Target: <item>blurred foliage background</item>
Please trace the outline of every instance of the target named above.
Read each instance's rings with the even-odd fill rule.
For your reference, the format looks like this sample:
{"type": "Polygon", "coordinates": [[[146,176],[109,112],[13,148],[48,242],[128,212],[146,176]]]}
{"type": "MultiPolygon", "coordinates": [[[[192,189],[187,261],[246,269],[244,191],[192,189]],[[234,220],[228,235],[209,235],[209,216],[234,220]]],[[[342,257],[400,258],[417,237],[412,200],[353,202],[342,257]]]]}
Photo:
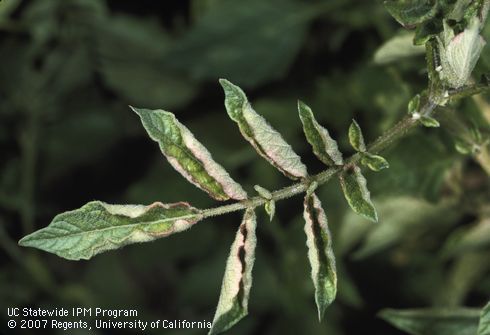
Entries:
{"type": "MultiPolygon", "coordinates": [[[[48,224],[55,215],[95,199],[111,203],[139,203],[187,201],[201,209],[217,204],[182,178],[167,163],[127,105],[170,110],[207,146],[214,156],[251,194],[255,183],[274,190],[290,182],[255,154],[226,114],[218,78],[223,77],[244,87],[258,112],[264,115],[300,153],[312,172],[322,171],[304,138],[295,105],[298,97],[309,104],[346,154],[352,153],[345,136],[351,119],[355,116],[369,140],[377,137],[405,113],[408,100],[427,86],[424,56],[416,52],[410,57],[373,61],[376,50],[387,40],[405,32],[386,12],[380,1],[331,0],[251,0],[247,1],[205,0],[130,1],[126,0],[3,0],[0,4],[0,186],[0,333],[16,334],[6,327],[7,306],[137,308],[142,319],[213,320],[227,253],[240,219],[239,213],[204,221],[189,231],[153,243],[135,245],[97,256],[91,261],[70,262],[50,254],[17,247],[17,239],[48,224]]],[[[303,230],[301,198],[279,202],[276,218],[270,223],[262,208],[259,213],[258,248],[248,317],[231,330],[231,334],[403,334],[376,316],[382,308],[407,308],[437,306],[482,306],[490,295],[490,183],[479,156],[464,155],[455,150],[455,142],[488,138],[490,115],[489,95],[470,98],[441,112],[442,129],[418,129],[385,153],[391,167],[379,174],[368,173],[368,184],[379,211],[380,224],[372,224],[350,212],[335,180],[318,192],[329,217],[339,269],[339,296],[320,325],[317,320],[303,230]]],[[[486,47],[475,73],[490,72],[490,53],[486,47]]],[[[202,334],[202,329],[153,332],[169,334],[202,334]]],[[[490,38],[489,24],[484,32],[490,38]]],[[[94,331],[90,334],[113,334],[94,331]]]]}

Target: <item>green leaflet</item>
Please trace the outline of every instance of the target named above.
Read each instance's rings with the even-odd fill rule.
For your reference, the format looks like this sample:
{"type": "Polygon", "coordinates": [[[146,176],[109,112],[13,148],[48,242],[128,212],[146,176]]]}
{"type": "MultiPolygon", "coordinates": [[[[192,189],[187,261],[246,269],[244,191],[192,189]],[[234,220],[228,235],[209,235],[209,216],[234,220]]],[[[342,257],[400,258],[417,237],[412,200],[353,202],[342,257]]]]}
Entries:
{"type": "Polygon", "coordinates": [[[294,180],[307,177],[308,173],[306,167],[301,161],[301,159],[285,141],[279,133],[269,125],[265,119],[254,111],[247,98],[244,92],[237,86],[224,79],[220,79],[220,83],[224,89],[225,95],[225,106],[230,118],[237,123],[242,134],[246,140],[250,142],[257,152],[286,176],[294,180]]]}
{"type": "Polygon", "coordinates": [[[480,310],[469,308],[445,309],[435,309],[427,308],[425,309],[397,310],[387,309],[380,312],[380,317],[396,327],[412,335],[475,335],[477,331],[480,310]]]}
{"type": "Polygon", "coordinates": [[[421,116],[419,120],[425,127],[435,128],[440,127],[440,123],[435,119],[431,117],[427,116],[421,116]]]}
{"type": "Polygon", "coordinates": [[[358,123],[353,119],[348,131],[349,140],[351,145],[356,151],[360,152],[364,152],[366,151],[366,147],[362,131],[358,123]]]}
{"type": "Polygon", "coordinates": [[[418,55],[424,54],[425,48],[422,46],[418,46],[413,44],[414,37],[414,33],[409,33],[403,32],[403,33],[396,35],[387,41],[380,47],[377,50],[374,56],[374,62],[377,64],[386,64],[406,58],[418,55]]]}
{"type": "Polygon", "coordinates": [[[372,171],[376,171],[377,172],[382,170],[383,169],[389,168],[389,165],[385,158],[381,157],[383,156],[375,155],[371,154],[367,152],[366,152],[362,154],[361,163],[364,165],[369,167],[372,171]]]}
{"type": "Polygon", "coordinates": [[[275,208],[276,210],[275,201],[271,198],[273,197],[271,192],[264,188],[258,185],[255,185],[254,188],[260,196],[266,200],[264,207],[265,211],[269,216],[271,222],[275,214],[275,208]]]}
{"type": "Polygon", "coordinates": [[[366,218],[376,222],[378,219],[376,211],[370,199],[370,193],[367,188],[366,180],[359,167],[355,165],[343,171],[339,176],[341,185],[344,195],[350,206],[356,213],[366,218]]]}
{"type": "Polygon", "coordinates": [[[407,106],[408,114],[412,115],[413,114],[418,112],[420,108],[420,94],[417,94],[410,100],[407,106]]]}
{"type": "Polygon", "coordinates": [[[437,13],[438,7],[436,1],[432,0],[388,0],[384,2],[384,6],[388,11],[398,22],[404,26],[408,27],[413,26],[428,20],[434,17],[437,13]]]}
{"type": "Polygon", "coordinates": [[[209,334],[217,334],[225,331],[231,327],[248,314],[248,303],[250,290],[252,283],[252,271],[255,258],[256,237],[255,233],[256,227],[256,216],[254,210],[250,209],[245,211],[243,219],[230,250],[222,283],[220,296],[217,308],[209,334]]]}
{"type": "Polygon", "coordinates": [[[477,335],[490,335],[490,301],[481,311],[477,335]]]}
{"type": "Polygon", "coordinates": [[[188,229],[201,218],[201,211],[183,202],[171,204],[164,204],[156,202],[148,206],[138,205],[112,205],[97,201],[92,201],[78,209],[60,214],[55,217],[50,225],[22,238],[19,242],[20,246],[32,247],[56,254],[61,257],[71,260],[89,259],[94,256],[105,251],[119,248],[129,244],[149,241],[188,229]]]}
{"type": "Polygon", "coordinates": [[[145,128],[152,139],[158,143],[162,152],[166,157],[171,165],[188,180],[195,185],[205,191],[212,197],[218,200],[227,200],[231,198],[239,200],[247,199],[247,195],[241,186],[232,179],[222,166],[216,163],[206,148],[198,141],[195,138],[188,128],[179,122],[172,113],[161,110],[156,110],[140,109],[131,107],[140,117],[145,128]]]}
{"type": "Polygon", "coordinates": [[[342,153],[340,152],[336,141],[330,137],[328,130],[323,127],[317,122],[311,109],[311,108],[301,101],[298,101],[298,109],[300,118],[303,125],[303,130],[308,141],[311,145],[314,153],[321,161],[327,165],[342,165],[343,163],[342,153]]]}
{"type": "Polygon", "coordinates": [[[332,248],[332,241],[331,234],[328,228],[328,221],[321,203],[318,197],[314,193],[304,198],[304,217],[305,223],[304,230],[307,236],[308,256],[312,271],[311,275],[315,288],[315,299],[318,311],[318,317],[321,322],[326,308],[334,301],[337,291],[337,277],[335,259],[332,248]]]}

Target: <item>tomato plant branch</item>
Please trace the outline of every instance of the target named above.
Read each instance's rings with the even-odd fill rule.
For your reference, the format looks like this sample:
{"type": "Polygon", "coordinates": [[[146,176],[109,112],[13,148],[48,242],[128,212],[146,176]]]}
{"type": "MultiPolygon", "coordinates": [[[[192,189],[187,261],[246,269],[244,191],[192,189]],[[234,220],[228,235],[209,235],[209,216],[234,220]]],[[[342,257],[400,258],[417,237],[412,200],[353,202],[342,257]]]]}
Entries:
{"type": "MultiPolygon", "coordinates": [[[[347,159],[345,165],[331,167],[315,175],[303,179],[299,182],[290,186],[271,192],[273,201],[278,201],[292,197],[306,192],[311,184],[315,181],[319,187],[328,182],[333,177],[342,171],[345,166],[356,163],[360,160],[360,156],[357,152],[347,159]]],[[[374,153],[378,153],[384,150],[397,140],[403,137],[412,129],[420,124],[411,115],[407,115],[372,143],[368,147],[368,151],[374,153]]],[[[202,217],[204,218],[222,215],[228,213],[246,209],[258,207],[264,205],[268,200],[261,196],[257,196],[249,199],[231,204],[208,209],[202,211],[202,217]]],[[[428,99],[426,103],[420,108],[420,114],[430,116],[437,106],[432,99],[428,99]]]]}

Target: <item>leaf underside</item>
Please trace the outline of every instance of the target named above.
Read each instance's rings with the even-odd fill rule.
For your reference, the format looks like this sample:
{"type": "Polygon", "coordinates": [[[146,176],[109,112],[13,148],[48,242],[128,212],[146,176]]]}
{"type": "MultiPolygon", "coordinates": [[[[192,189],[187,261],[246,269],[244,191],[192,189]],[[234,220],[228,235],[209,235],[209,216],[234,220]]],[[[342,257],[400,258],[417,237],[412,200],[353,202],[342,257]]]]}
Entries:
{"type": "Polygon", "coordinates": [[[161,110],[153,110],[132,108],[140,117],[145,128],[152,139],[158,143],[162,152],[168,160],[171,165],[189,181],[206,192],[212,197],[217,200],[226,200],[230,199],[243,200],[247,198],[247,194],[240,185],[233,180],[223,167],[214,161],[211,155],[205,147],[198,141],[195,138],[188,128],[179,122],[172,113],[161,110]]]}
{"type": "Polygon", "coordinates": [[[304,230],[307,237],[308,257],[311,267],[311,275],[315,289],[315,299],[318,311],[318,316],[320,321],[322,320],[325,310],[335,300],[337,289],[337,279],[335,257],[333,253],[331,233],[328,228],[328,224],[326,214],[318,197],[314,193],[304,198],[304,217],[305,223],[304,230]]]}
{"type": "Polygon", "coordinates": [[[263,117],[254,111],[247,98],[244,92],[237,86],[224,79],[219,80],[225,92],[225,107],[231,119],[237,123],[242,134],[246,140],[250,142],[257,152],[286,176],[294,180],[307,177],[308,173],[305,165],[301,162],[301,158],[294,152],[292,148],[275,129],[273,129],[263,117]]]}
{"type": "Polygon", "coordinates": [[[209,332],[210,335],[220,333],[227,330],[248,314],[248,303],[250,290],[252,283],[252,271],[255,258],[256,236],[255,232],[256,228],[256,216],[254,210],[250,209],[245,211],[243,219],[230,250],[222,283],[220,296],[212,326],[209,332]]]}
{"type": "Polygon", "coordinates": [[[156,202],[148,206],[140,205],[112,205],[97,201],[92,201],[78,209],[60,214],[55,217],[50,225],[27,236],[19,241],[19,245],[37,248],[70,260],[88,259],[102,252],[122,247],[129,244],[150,241],[188,229],[201,219],[201,211],[185,203],[164,204],[156,202]]]}

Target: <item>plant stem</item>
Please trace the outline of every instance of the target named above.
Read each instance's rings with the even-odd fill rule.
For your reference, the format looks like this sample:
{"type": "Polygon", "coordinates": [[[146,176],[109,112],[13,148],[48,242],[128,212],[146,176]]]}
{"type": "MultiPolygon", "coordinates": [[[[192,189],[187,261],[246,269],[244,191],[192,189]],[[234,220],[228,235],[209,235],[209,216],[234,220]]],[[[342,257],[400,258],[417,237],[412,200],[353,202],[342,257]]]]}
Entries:
{"type": "MultiPolygon", "coordinates": [[[[272,196],[272,200],[277,201],[285,199],[300,194],[305,193],[312,182],[316,182],[320,186],[328,182],[333,177],[342,171],[344,166],[356,163],[360,160],[360,155],[356,153],[347,159],[346,164],[342,166],[331,167],[313,176],[308,177],[293,185],[271,192],[272,196]]],[[[377,153],[385,149],[395,141],[406,135],[409,131],[419,124],[412,117],[407,115],[371,144],[368,147],[368,151],[372,153],[377,153]]],[[[203,218],[216,216],[249,208],[253,208],[264,205],[268,200],[260,196],[257,196],[250,199],[235,203],[218,207],[203,210],[202,214],[203,218]]],[[[430,115],[434,110],[436,105],[430,98],[419,112],[423,115],[430,115]]]]}

